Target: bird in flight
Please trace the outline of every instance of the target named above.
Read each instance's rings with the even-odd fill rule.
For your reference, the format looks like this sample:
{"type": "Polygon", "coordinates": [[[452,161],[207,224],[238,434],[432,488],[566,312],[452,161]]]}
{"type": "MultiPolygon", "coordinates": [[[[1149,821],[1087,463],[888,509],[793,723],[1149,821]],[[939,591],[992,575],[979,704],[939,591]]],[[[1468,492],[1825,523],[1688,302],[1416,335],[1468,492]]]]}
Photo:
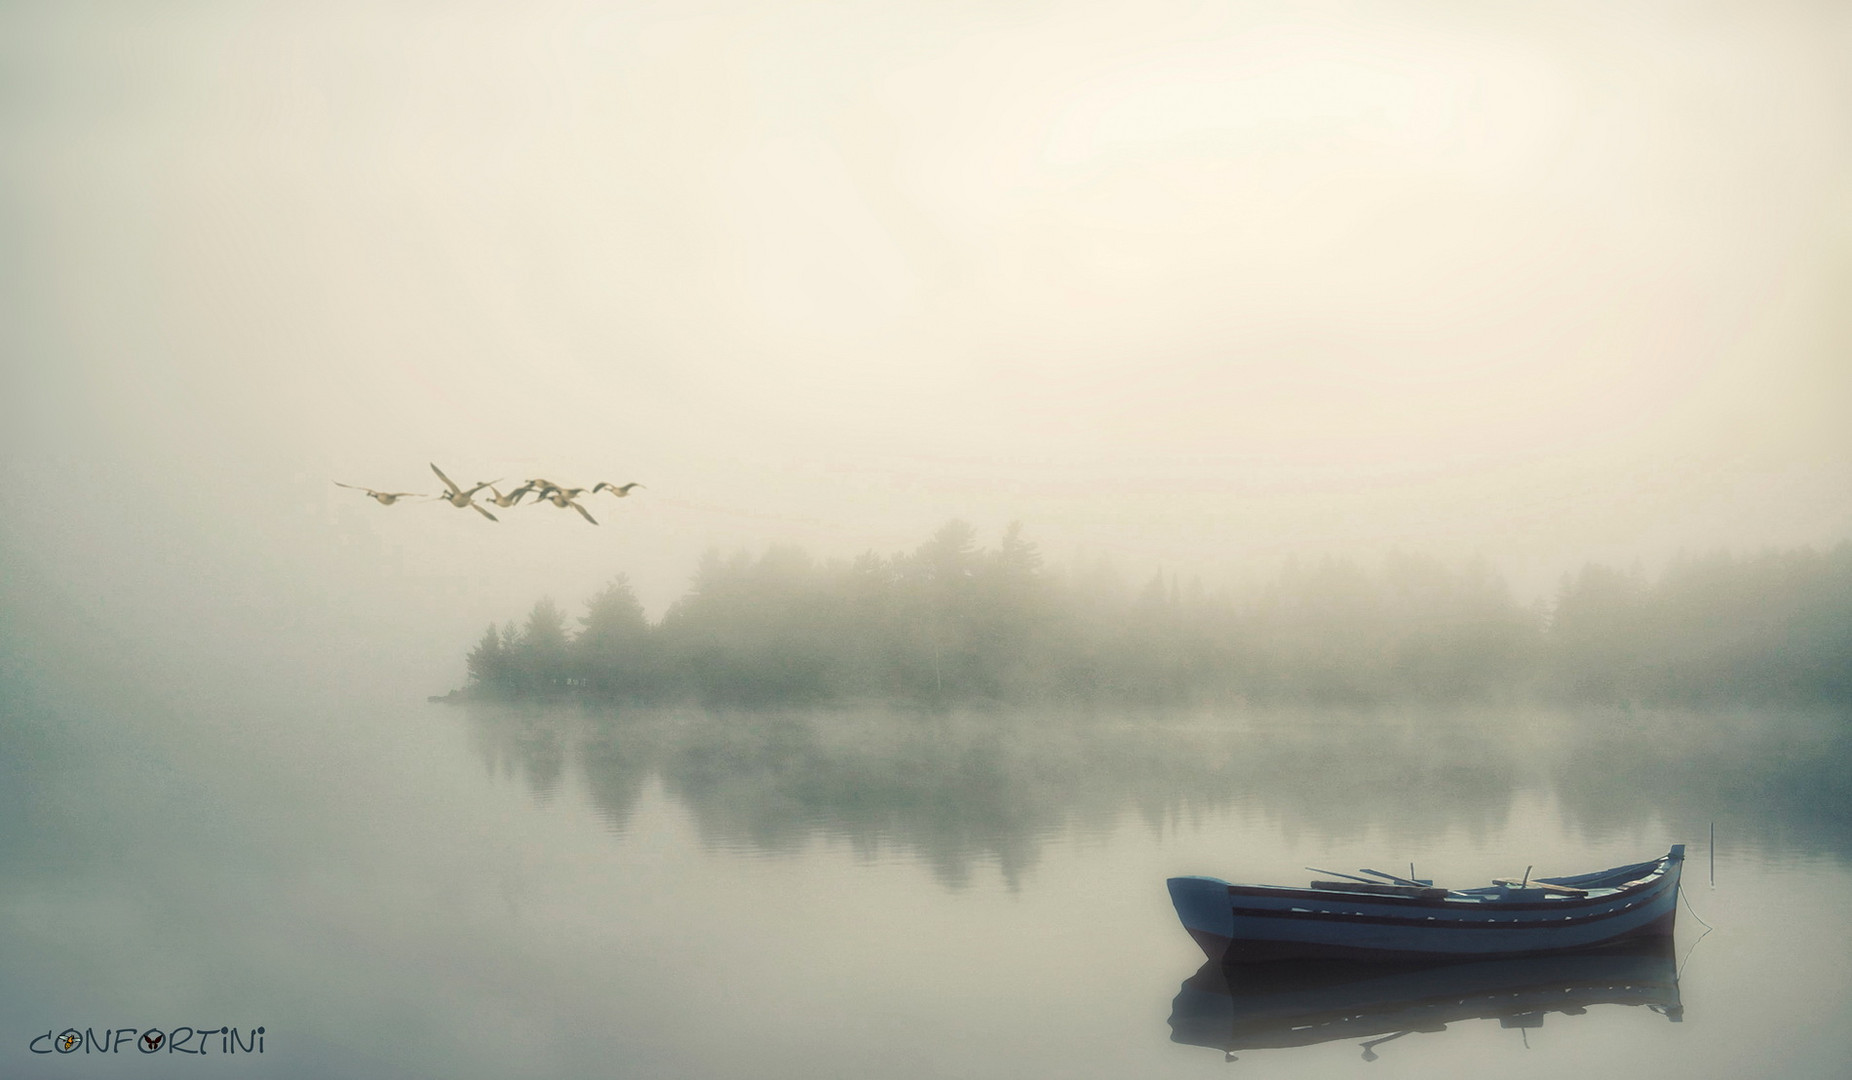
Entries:
{"type": "Polygon", "coordinates": [[[400,499],[424,497],[416,493],[390,492],[377,491],[369,488],[354,485],[350,485],[334,480],[335,485],[354,490],[359,490],[383,505],[392,505],[400,499]]]}
{"type": "Polygon", "coordinates": [[[430,467],[449,490],[439,496],[459,508],[472,508],[493,522],[498,518],[473,500],[474,494],[486,487],[491,487],[492,482],[482,482],[465,491],[441,471],[435,464],[431,463],[430,467]]]}
{"type": "Polygon", "coordinates": [[[508,508],[519,504],[520,500],[533,489],[533,484],[525,483],[506,495],[502,494],[492,483],[489,487],[491,494],[491,501],[500,508],[508,508]]]}
{"type": "Polygon", "coordinates": [[[596,519],[581,505],[575,501],[577,495],[585,492],[584,488],[563,489],[558,487],[552,487],[542,493],[542,497],[552,502],[555,506],[563,509],[569,507],[576,510],[591,524],[598,525],[596,519]]]}
{"type": "Polygon", "coordinates": [[[337,486],[359,491],[383,505],[392,505],[402,499],[439,498],[456,507],[473,509],[491,521],[499,521],[498,517],[477,501],[476,496],[486,488],[490,493],[484,500],[504,509],[519,505],[530,493],[535,503],[546,501],[562,509],[571,508],[593,525],[600,524],[578,500],[589,491],[592,495],[609,490],[614,497],[625,498],[635,489],[646,485],[636,482],[621,484],[601,482],[590,488],[565,486],[544,478],[530,478],[504,495],[497,486],[501,480],[481,482],[466,489],[451,479],[433,462],[429,466],[447,490],[434,496],[417,493],[380,491],[365,487],[334,481],[337,486]]]}

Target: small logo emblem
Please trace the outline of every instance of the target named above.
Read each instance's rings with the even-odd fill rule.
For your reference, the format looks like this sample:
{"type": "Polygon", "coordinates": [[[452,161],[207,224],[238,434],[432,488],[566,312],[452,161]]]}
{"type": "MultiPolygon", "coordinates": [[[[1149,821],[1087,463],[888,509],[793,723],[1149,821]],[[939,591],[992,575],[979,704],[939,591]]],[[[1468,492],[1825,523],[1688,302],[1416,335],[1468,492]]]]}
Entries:
{"type": "Polygon", "coordinates": [[[156,1031],[144,1035],[142,1039],[147,1051],[151,1052],[159,1049],[164,1039],[164,1034],[160,1032],[156,1031]]]}

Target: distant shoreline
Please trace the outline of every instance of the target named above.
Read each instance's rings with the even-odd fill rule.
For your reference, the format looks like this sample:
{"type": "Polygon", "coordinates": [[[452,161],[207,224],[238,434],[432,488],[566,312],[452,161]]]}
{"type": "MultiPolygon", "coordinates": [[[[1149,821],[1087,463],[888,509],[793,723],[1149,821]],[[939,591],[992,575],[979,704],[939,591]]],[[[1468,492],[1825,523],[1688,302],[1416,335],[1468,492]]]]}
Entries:
{"type": "Polygon", "coordinates": [[[1565,577],[1552,604],[1520,604],[1500,577],[1478,563],[1457,567],[1417,556],[1394,555],[1374,569],[1335,559],[1290,566],[1253,598],[1240,600],[1159,574],[1136,589],[1106,573],[1052,575],[1016,525],[986,549],[969,526],[955,520],[912,552],[821,562],[796,549],[773,547],[758,557],[704,555],[686,594],[652,623],[622,576],[588,601],[575,629],[551,598],[537,603],[523,625],[490,626],[468,657],[470,683],[431,701],[546,701],[764,708],[882,702],[908,706],[1097,704],[1153,707],[1294,704],[1349,707],[1399,703],[1852,703],[1852,542],[1821,552],[1806,548],[1739,557],[1723,553],[1681,560],[1655,579],[1594,564],[1565,577]]]}

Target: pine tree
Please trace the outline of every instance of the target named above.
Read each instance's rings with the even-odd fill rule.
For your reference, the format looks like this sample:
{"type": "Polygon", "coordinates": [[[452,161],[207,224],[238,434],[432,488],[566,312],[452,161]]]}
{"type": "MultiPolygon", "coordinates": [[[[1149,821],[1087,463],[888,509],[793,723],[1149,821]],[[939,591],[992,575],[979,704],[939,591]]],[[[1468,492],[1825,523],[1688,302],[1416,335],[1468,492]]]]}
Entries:
{"type": "Polygon", "coordinates": [[[634,698],[647,695],[657,682],[657,653],[648,620],[625,575],[620,575],[587,602],[587,613],[579,621],[582,628],[571,644],[572,669],[577,680],[594,695],[610,698],[634,698]]]}
{"type": "Polygon", "coordinates": [[[520,635],[514,658],[519,680],[524,689],[545,695],[564,688],[570,675],[568,641],[565,629],[565,616],[549,596],[536,603],[520,635]]]}
{"type": "Polygon", "coordinates": [[[471,685],[481,691],[493,694],[506,693],[509,670],[508,655],[504,648],[501,634],[492,621],[479,644],[467,655],[468,672],[471,685]]]}

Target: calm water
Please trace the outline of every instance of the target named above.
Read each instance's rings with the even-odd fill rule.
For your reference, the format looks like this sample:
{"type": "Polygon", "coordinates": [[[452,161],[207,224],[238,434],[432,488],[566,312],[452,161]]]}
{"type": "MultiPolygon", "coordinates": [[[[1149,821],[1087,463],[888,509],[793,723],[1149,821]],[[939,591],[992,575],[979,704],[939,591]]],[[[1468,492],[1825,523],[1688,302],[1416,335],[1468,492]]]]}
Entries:
{"type": "Polygon", "coordinates": [[[192,692],[75,704],[46,693],[11,701],[0,835],[0,1075],[24,1077],[296,1076],[985,1077],[1465,1075],[1845,1076],[1852,1067],[1847,750],[1815,717],[1280,715],[1261,718],[706,716],[690,713],[619,717],[426,705],[413,694],[311,687],[286,694],[192,692]],[[1472,980],[1337,990],[1219,982],[1170,912],[1163,879],[1178,872],[1297,883],[1305,866],[1405,868],[1457,885],[1509,874],[1576,872],[1645,859],[1682,840],[1691,847],[1675,949],[1614,977],[1544,971],[1492,973],[1493,982],[1560,983],[1557,1003],[1441,1016],[1432,1002],[1481,993],[1472,980]],[[1446,1027],[1403,1034],[1367,1022],[1331,1041],[1226,1054],[1233,1013],[1343,1002],[1348,993],[1402,1017],[1420,999],[1446,1027]],[[265,1026],[262,1056],[148,1054],[33,1056],[29,1040],[50,1030],[265,1026]],[[1717,821],[1716,886],[1709,885],[1709,821],[1717,821]]]}

